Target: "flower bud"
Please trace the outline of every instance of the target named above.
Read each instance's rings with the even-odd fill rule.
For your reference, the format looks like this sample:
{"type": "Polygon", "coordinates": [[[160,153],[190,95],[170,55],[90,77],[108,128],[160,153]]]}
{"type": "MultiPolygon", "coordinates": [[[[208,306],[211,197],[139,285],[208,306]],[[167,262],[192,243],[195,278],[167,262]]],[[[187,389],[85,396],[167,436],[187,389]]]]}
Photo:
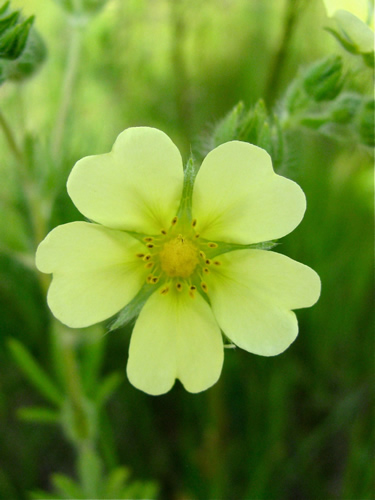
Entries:
{"type": "Polygon", "coordinates": [[[5,17],[0,18],[0,58],[10,60],[15,60],[21,55],[26,45],[30,30],[34,20],[33,16],[18,24],[19,12],[15,12],[5,17]]]}
{"type": "Polygon", "coordinates": [[[333,122],[338,123],[345,124],[350,122],[354,119],[361,104],[361,96],[353,93],[349,94],[345,94],[341,95],[338,99],[333,102],[330,111],[330,117],[333,122]]]}
{"type": "Polygon", "coordinates": [[[303,80],[303,86],[307,94],[316,101],[332,100],[340,93],[343,83],[342,72],[343,64],[340,56],[334,55],[336,56],[330,56],[312,65],[307,71],[303,80]]]}
{"type": "Polygon", "coordinates": [[[0,84],[8,79],[20,81],[32,75],[44,60],[46,56],[46,48],[42,40],[33,27],[34,15],[23,21],[19,11],[11,12],[9,8],[11,2],[7,2],[0,7],[0,84]]]}

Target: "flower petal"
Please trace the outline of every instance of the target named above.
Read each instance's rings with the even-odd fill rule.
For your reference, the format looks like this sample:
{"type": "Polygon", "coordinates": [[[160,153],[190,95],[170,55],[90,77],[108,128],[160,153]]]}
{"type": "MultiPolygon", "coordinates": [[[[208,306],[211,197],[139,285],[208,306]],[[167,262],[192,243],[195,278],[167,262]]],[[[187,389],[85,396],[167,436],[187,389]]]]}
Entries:
{"type": "Polygon", "coordinates": [[[228,253],[218,257],[222,265],[214,269],[206,278],[213,311],[220,326],[226,335],[238,346],[252,353],[269,356],[281,353],[294,341],[298,333],[298,326],[295,314],[289,310],[312,306],[320,296],[320,280],[318,275],[310,268],[283,255],[273,252],[258,250],[240,250],[228,253]]]}
{"type": "Polygon", "coordinates": [[[337,10],[333,17],[341,30],[345,33],[346,37],[355,44],[359,52],[364,53],[370,53],[374,51],[374,31],[366,24],[362,20],[346,10],[337,10]]]}
{"type": "Polygon", "coordinates": [[[326,8],[328,16],[333,16],[337,10],[344,10],[349,12],[356,16],[363,21],[367,19],[369,11],[369,4],[368,0],[324,0],[324,4],[326,8]]]}
{"type": "Polygon", "coordinates": [[[53,273],[53,279],[48,292],[48,303],[52,312],[60,321],[69,326],[77,328],[85,327],[109,318],[123,308],[135,295],[144,281],[146,273],[136,254],[144,248],[139,242],[125,233],[93,224],[82,222],[74,222],[59,226],[49,233],[39,246],[36,255],[36,264],[39,270],[46,273],[53,273]]]}
{"type": "Polygon", "coordinates": [[[156,395],[165,393],[171,389],[177,377],[187,390],[194,393],[202,391],[213,385],[217,380],[221,372],[223,361],[223,344],[220,330],[206,301],[198,293],[193,300],[187,293],[171,291],[164,296],[157,292],[153,294],[143,308],[137,321],[131,338],[127,371],[130,382],[139,389],[149,394],[156,395]]]}
{"type": "Polygon", "coordinates": [[[129,128],[119,135],[110,153],[102,155],[85,157],[76,163],[69,177],[67,185],[69,195],[80,212],[90,219],[112,228],[154,234],[159,233],[160,229],[168,227],[177,210],[182,192],[183,178],[182,160],[178,149],[167,135],[156,129],[145,127],[129,128]]]}
{"type": "Polygon", "coordinates": [[[292,231],[302,220],[306,206],[305,195],[299,186],[292,181],[274,173],[271,158],[265,150],[245,142],[233,141],[224,144],[211,151],[204,160],[197,175],[193,195],[193,214],[197,221],[196,229],[202,237],[212,240],[248,244],[261,242],[282,237],[292,231]]]}

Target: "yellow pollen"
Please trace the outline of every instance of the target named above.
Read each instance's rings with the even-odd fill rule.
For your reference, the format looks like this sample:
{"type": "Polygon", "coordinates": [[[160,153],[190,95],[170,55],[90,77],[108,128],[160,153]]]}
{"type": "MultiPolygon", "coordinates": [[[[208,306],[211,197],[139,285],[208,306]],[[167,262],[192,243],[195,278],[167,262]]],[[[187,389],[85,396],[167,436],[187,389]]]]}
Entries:
{"type": "Polygon", "coordinates": [[[198,252],[197,248],[190,240],[185,238],[181,234],[179,236],[165,243],[159,255],[160,259],[161,268],[168,276],[173,277],[187,278],[193,273],[198,263],[198,252]]]}

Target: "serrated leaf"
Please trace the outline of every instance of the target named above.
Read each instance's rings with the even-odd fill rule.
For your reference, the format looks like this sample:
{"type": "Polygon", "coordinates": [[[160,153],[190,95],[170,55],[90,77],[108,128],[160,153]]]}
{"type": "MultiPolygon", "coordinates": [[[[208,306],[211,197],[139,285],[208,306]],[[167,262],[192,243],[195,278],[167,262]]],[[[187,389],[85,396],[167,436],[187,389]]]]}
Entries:
{"type": "Polygon", "coordinates": [[[28,379],[40,393],[53,403],[59,406],[63,404],[63,396],[54,384],[49,377],[34,359],[22,343],[12,338],[8,343],[8,346],[15,361],[27,377],[28,379]]]}

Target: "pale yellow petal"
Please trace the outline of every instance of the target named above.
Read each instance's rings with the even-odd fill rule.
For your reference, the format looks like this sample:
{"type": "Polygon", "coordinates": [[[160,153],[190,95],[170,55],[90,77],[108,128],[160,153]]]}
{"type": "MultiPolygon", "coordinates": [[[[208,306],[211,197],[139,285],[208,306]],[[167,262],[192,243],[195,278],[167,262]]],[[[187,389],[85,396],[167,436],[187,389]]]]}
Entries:
{"type": "Polygon", "coordinates": [[[258,250],[239,250],[220,256],[221,266],[217,266],[206,278],[212,307],[216,318],[223,331],[235,344],[252,353],[269,356],[281,353],[294,341],[298,333],[298,324],[292,309],[312,306],[318,299],[320,294],[320,279],[312,269],[280,254],[258,250]]]}
{"type": "Polygon", "coordinates": [[[39,270],[46,273],[53,273],[53,279],[48,292],[48,303],[52,312],[60,321],[69,326],[78,328],[88,326],[106,319],[117,313],[134,297],[142,285],[145,279],[146,272],[136,254],[144,248],[139,242],[125,233],[93,224],[82,222],[75,222],[56,227],[39,245],[36,257],[36,264],[39,270]]]}
{"type": "Polygon", "coordinates": [[[160,233],[160,229],[169,227],[171,219],[175,216],[181,196],[183,180],[183,169],[181,156],[177,148],[168,136],[157,129],[145,127],[128,128],[118,136],[111,153],[95,156],[86,157],[77,162],[68,179],[68,192],[77,208],[87,217],[108,227],[152,234],[160,233]]]}
{"type": "Polygon", "coordinates": [[[339,27],[345,34],[348,39],[354,43],[360,53],[370,53],[374,51],[374,31],[360,19],[349,12],[342,10],[338,10],[333,17],[339,27]]]}
{"type": "Polygon", "coordinates": [[[196,179],[193,195],[193,215],[197,220],[196,228],[202,237],[212,240],[248,244],[279,238],[291,232],[302,220],[306,206],[305,194],[296,183],[274,173],[270,156],[265,150],[245,142],[233,141],[224,144],[209,153],[203,162],[196,179]]]}
{"type": "Polygon", "coordinates": [[[363,21],[367,20],[369,12],[369,0],[324,0],[324,4],[326,8],[327,14],[330,17],[334,15],[338,10],[345,10],[351,13],[356,16],[363,21]]]}
{"type": "Polygon", "coordinates": [[[139,389],[149,394],[158,395],[169,391],[178,377],[187,390],[194,393],[202,391],[213,385],[217,380],[221,372],[223,361],[223,345],[220,330],[208,305],[198,293],[193,300],[187,293],[171,291],[165,295],[161,295],[158,291],[152,295],[143,308],[137,321],[131,338],[127,371],[130,382],[139,389]]]}

